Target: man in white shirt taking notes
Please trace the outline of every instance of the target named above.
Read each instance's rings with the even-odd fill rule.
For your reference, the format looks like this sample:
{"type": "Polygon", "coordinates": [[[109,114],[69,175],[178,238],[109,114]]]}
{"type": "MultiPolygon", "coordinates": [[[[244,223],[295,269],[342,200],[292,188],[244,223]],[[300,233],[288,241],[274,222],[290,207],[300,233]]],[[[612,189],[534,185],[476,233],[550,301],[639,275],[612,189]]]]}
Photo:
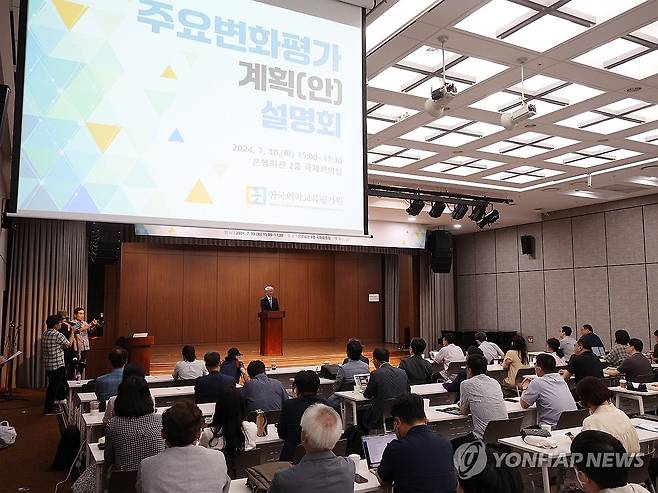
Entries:
{"type": "Polygon", "coordinates": [[[448,380],[447,370],[450,364],[454,362],[464,362],[465,360],[464,354],[461,348],[455,345],[455,337],[453,333],[448,333],[443,336],[442,343],[443,346],[434,357],[434,362],[444,367],[440,371],[441,376],[444,380],[448,380]]]}
{"type": "Polygon", "coordinates": [[[475,334],[475,338],[478,345],[484,356],[487,360],[488,364],[492,363],[494,359],[504,359],[505,354],[499,346],[495,343],[487,341],[487,336],[485,332],[479,332],[475,334]]]}

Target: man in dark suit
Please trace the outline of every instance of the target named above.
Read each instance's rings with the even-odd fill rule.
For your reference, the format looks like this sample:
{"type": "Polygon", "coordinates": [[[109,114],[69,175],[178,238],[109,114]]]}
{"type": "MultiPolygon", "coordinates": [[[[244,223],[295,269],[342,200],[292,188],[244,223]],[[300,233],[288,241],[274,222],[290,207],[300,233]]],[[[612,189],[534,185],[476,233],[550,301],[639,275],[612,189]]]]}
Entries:
{"type": "Polygon", "coordinates": [[[382,426],[382,418],[384,407],[384,401],[399,397],[410,392],[410,387],[407,375],[404,370],[391,366],[389,362],[389,351],[385,348],[380,347],[373,350],[373,362],[376,370],[372,372],[367,386],[364,392],[364,397],[375,400],[374,401],[370,411],[365,418],[365,426],[368,430],[377,429],[382,426]]]}
{"type": "Polygon", "coordinates": [[[317,395],[320,384],[320,379],[316,372],[309,370],[304,370],[297,373],[294,379],[293,387],[296,397],[283,402],[282,408],[277,427],[278,431],[278,436],[284,440],[283,446],[279,460],[284,461],[292,461],[296,448],[301,442],[301,418],[307,408],[316,403],[332,406],[326,399],[317,395]]]}
{"type": "Polygon", "coordinates": [[[410,346],[411,356],[400,361],[399,367],[405,371],[409,380],[410,385],[432,383],[433,368],[431,363],[423,358],[423,355],[427,345],[423,338],[412,338],[410,346]]]}
{"type": "Polygon", "coordinates": [[[204,361],[209,374],[205,376],[197,377],[194,388],[195,392],[195,400],[197,404],[206,403],[216,403],[224,387],[235,386],[235,379],[229,376],[220,373],[220,368],[221,358],[219,352],[207,352],[204,356],[204,361]]]}
{"type": "Polygon", "coordinates": [[[265,286],[265,296],[260,300],[261,306],[261,311],[279,311],[279,306],[277,298],[273,296],[274,290],[273,286],[265,286]]]}

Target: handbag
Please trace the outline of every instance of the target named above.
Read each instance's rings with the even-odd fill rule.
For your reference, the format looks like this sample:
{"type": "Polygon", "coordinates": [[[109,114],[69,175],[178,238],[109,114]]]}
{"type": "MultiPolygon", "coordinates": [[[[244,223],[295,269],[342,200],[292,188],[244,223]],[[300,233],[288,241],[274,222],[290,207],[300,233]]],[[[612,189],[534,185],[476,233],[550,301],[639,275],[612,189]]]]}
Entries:
{"type": "Polygon", "coordinates": [[[13,445],[16,439],[17,435],[15,428],[9,425],[8,421],[2,421],[0,424],[0,449],[9,447],[9,446],[13,445]]]}
{"type": "Polygon", "coordinates": [[[262,410],[259,409],[255,411],[256,413],[257,437],[263,437],[267,436],[268,432],[267,427],[268,429],[268,422],[266,413],[262,410]]]}
{"type": "Polygon", "coordinates": [[[254,493],[266,493],[270,486],[275,474],[279,471],[287,469],[292,466],[292,462],[282,461],[276,461],[254,466],[246,469],[247,479],[246,486],[254,493]]]}

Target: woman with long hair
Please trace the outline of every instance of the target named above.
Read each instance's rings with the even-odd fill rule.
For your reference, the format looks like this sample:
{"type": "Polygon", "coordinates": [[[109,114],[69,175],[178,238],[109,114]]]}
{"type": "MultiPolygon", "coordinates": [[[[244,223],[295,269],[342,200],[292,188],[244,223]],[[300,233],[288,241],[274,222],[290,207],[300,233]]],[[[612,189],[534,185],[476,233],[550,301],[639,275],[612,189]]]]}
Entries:
{"type": "Polygon", "coordinates": [[[546,353],[551,355],[556,361],[556,366],[564,366],[567,364],[564,358],[564,351],[560,347],[560,341],[555,338],[551,338],[547,340],[546,347],[546,353]]]}
{"type": "Polygon", "coordinates": [[[511,341],[510,348],[505,355],[503,363],[503,368],[508,371],[507,376],[504,380],[504,384],[509,387],[515,387],[516,376],[519,370],[522,369],[529,368],[529,362],[526,343],[524,337],[519,335],[514,335],[511,341]]]}

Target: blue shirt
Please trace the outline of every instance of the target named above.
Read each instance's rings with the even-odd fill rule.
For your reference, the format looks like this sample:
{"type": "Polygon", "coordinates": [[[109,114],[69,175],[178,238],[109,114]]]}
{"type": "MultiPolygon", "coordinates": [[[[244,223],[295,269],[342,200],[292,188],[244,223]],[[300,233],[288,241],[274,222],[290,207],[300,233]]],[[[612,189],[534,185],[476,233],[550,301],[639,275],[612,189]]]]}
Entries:
{"type": "Polygon", "coordinates": [[[118,387],[122,380],[123,374],[123,367],[112,370],[110,373],[102,375],[96,378],[96,394],[100,402],[104,403],[111,397],[117,395],[118,387]]]}
{"type": "Polygon", "coordinates": [[[242,391],[244,397],[246,401],[247,411],[254,411],[258,409],[265,411],[281,410],[284,403],[289,397],[281,382],[277,380],[269,378],[264,374],[259,374],[252,379],[245,382],[242,391]]]}
{"type": "Polygon", "coordinates": [[[399,493],[454,493],[456,489],[456,483],[453,465],[453,451],[450,441],[431,431],[427,425],[419,425],[410,429],[404,438],[394,440],[388,444],[383,454],[381,462],[377,470],[379,477],[385,482],[394,483],[394,492],[399,493]]]}

